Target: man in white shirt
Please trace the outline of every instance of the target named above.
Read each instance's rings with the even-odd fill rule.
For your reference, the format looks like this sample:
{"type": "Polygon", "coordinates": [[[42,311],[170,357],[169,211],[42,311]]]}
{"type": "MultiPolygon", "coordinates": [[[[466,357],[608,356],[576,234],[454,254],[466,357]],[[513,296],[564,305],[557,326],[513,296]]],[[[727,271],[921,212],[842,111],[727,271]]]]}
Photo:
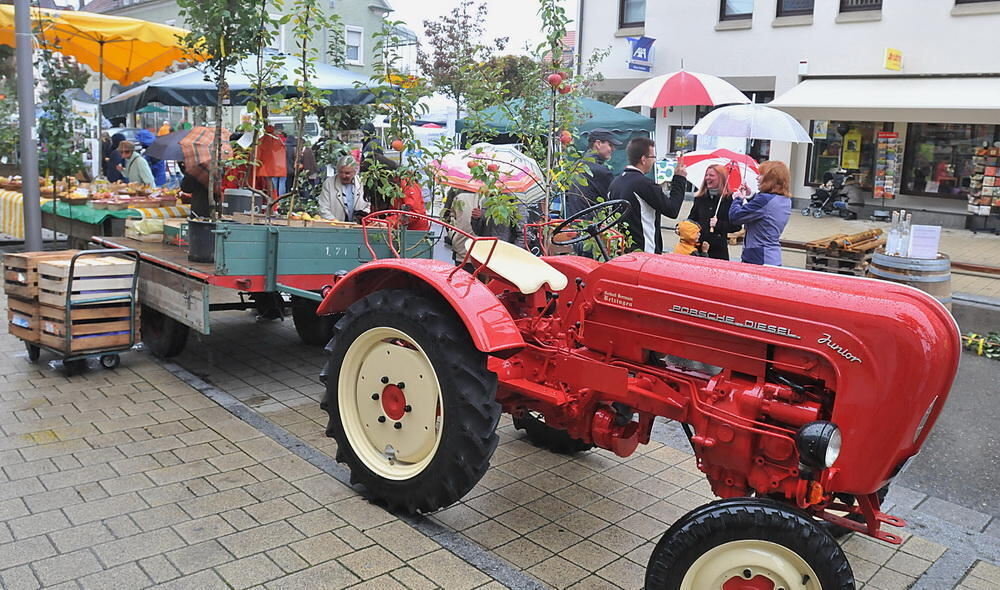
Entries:
{"type": "Polygon", "coordinates": [[[351,155],[340,157],[336,164],[337,174],[325,180],[318,201],[320,216],[325,219],[332,219],[351,222],[370,213],[370,203],[365,197],[362,183],[359,175],[357,162],[351,155]]]}

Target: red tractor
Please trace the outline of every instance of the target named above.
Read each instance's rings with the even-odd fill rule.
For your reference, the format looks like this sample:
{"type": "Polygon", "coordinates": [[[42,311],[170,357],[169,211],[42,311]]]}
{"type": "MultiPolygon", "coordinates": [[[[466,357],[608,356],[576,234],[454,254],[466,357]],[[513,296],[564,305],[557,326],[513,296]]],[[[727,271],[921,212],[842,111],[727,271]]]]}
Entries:
{"type": "MultiPolygon", "coordinates": [[[[499,440],[495,431],[501,412],[508,412],[533,440],[564,452],[599,446],[625,458],[648,440],[658,416],[682,423],[702,471],[720,499],[691,511],[669,528],[652,552],[645,577],[647,589],[742,590],[841,590],[855,587],[850,564],[822,521],[892,543],[902,541],[882,525],[903,526],[903,521],[880,511],[880,492],[919,450],[942,409],[958,367],[961,340],[954,319],[938,301],[913,288],[874,280],[673,255],[627,254],[604,263],[577,256],[537,257],[508,243],[465,235],[469,254],[460,266],[436,260],[378,259],[337,278],[317,313],[339,315],[324,376],[327,392],[323,405],[330,417],[327,433],[338,441],[337,456],[372,498],[393,510],[428,513],[455,503],[481,480],[499,440]]],[[[580,213],[601,218],[563,243],[592,237],[621,218],[622,201],[612,201],[580,213]]],[[[368,230],[402,212],[382,212],[364,220],[368,230]]],[[[563,235],[577,219],[569,219],[554,232],[563,235]]]]}

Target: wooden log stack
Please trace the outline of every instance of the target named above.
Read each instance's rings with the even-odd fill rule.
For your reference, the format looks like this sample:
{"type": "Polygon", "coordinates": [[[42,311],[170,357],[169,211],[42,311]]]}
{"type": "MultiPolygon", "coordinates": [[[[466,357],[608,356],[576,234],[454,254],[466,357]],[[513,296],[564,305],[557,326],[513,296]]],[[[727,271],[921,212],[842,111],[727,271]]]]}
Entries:
{"type": "Polygon", "coordinates": [[[885,240],[882,229],[873,229],[853,234],[835,234],[806,243],[806,269],[816,271],[857,276],[864,276],[875,252],[885,244],[885,240]]]}

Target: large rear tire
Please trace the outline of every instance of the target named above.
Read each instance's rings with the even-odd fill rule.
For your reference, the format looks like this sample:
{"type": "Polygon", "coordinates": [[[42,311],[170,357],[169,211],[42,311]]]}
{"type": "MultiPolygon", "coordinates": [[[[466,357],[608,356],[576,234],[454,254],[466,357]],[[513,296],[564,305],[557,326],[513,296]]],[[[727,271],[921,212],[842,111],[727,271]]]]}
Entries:
{"type": "Polygon", "coordinates": [[[319,303],[299,296],[292,296],[291,301],[293,321],[296,330],[302,342],[312,346],[322,346],[327,344],[332,338],[335,323],[338,316],[334,315],[318,316],[316,313],[319,303]]]}
{"type": "Polygon", "coordinates": [[[184,350],[189,332],[189,327],[151,307],[143,305],[141,309],[141,336],[144,347],[157,357],[166,358],[177,356],[184,350]]]}
{"type": "Polygon", "coordinates": [[[327,393],[322,406],[330,414],[327,435],[338,440],[337,460],[349,466],[352,483],[363,483],[369,496],[393,510],[429,513],[454,503],[475,486],[485,473],[498,442],[496,431],[501,409],[495,398],[497,376],[486,369],[486,355],[475,348],[463,324],[447,305],[406,290],[384,290],[372,294],[354,303],[337,323],[329,347],[331,354],[326,370],[327,393]]]}
{"type": "Polygon", "coordinates": [[[779,588],[801,590],[855,590],[854,576],[847,558],[836,541],[806,514],[792,507],[769,499],[751,498],[734,498],[709,503],[690,512],[669,528],[652,552],[646,572],[646,590],[727,590],[731,588],[779,588]]]}
{"type": "Polygon", "coordinates": [[[539,447],[561,454],[574,454],[592,449],[594,445],[570,436],[567,431],[555,428],[546,424],[542,415],[526,411],[523,416],[512,418],[515,429],[524,430],[529,441],[539,447]]]}

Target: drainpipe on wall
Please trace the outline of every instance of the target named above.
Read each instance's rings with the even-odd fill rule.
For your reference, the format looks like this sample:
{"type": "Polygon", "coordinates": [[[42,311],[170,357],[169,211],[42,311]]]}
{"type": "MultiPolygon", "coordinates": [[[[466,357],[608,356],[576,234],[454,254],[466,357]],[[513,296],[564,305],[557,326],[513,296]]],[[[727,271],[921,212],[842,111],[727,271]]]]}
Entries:
{"type": "Polygon", "coordinates": [[[584,12],[586,0],[578,0],[578,14],[576,26],[577,30],[576,37],[576,41],[575,56],[576,60],[575,67],[577,75],[582,75],[583,51],[584,12]]]}

